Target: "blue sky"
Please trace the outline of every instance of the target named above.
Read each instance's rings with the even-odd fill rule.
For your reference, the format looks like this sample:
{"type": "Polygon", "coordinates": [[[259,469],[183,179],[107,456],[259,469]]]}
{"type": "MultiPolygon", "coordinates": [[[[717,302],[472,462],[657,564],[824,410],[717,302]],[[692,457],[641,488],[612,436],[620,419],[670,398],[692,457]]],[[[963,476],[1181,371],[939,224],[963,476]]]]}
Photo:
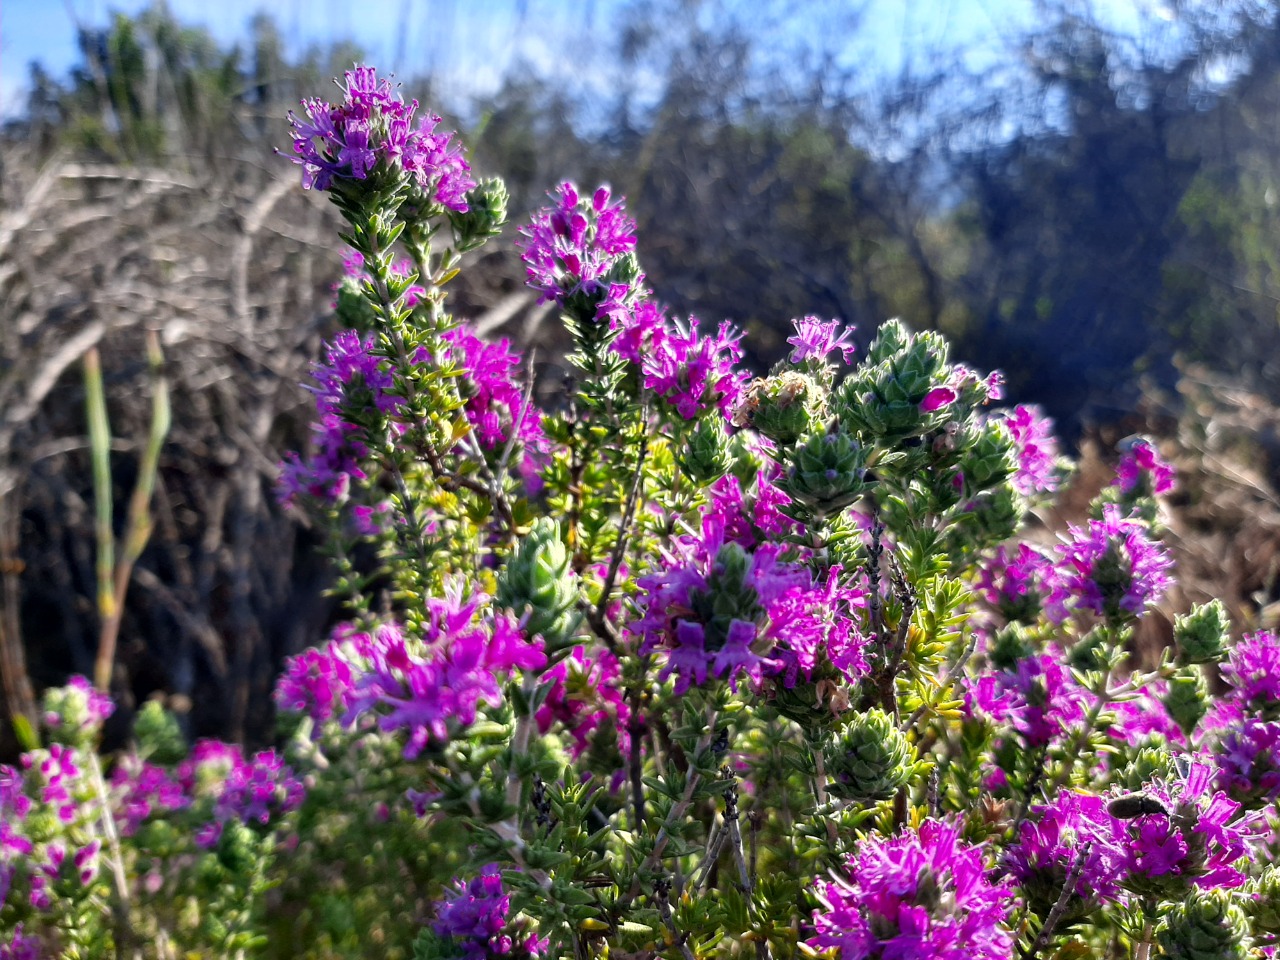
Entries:
{"type": "MultiPolygon", "coordinates": [[[[171,9],[180,21],[204,26],[228,44],[243,34],[251,15],[264,8],[274,16],[288,42],[296,48],[351,37],[365,50],[371,62],[406,76],[429,71],[441,80],[440,94],[449,99],[492,90],[507,67],[522,58],[571,83],[610,82],[598,65],[582,59],[592,33],[606,34],[624,5],[623,0],[357,0],[213,0],[168,0],[171,9]]],[[[863,61],[871,76],[897,72],[904,61],[931,56],[939,50],[957,52],[979,67],[1007,55],[1010,38],[1034,21],[1034,0],[864,0],[862,26],[851,34],[847,27],[849,11],[860,5],[849,0],[800,0],[778,33],[826,45],[844,61],[863,61]]],[[[149,4],[144,0],[5,0],[0,5],[0,115],[11,115],[22,101],[29,62],[35,58],[60,77],[77,61],[74,23],[105,25],[114,9],[134,14],[149,4]]],[[[1120,27],[1160,18],[1164,0],[1100,0],[1093,7],[1120,27]]],[[[752,12],[758,0],[729,4],[752,12]]]]}

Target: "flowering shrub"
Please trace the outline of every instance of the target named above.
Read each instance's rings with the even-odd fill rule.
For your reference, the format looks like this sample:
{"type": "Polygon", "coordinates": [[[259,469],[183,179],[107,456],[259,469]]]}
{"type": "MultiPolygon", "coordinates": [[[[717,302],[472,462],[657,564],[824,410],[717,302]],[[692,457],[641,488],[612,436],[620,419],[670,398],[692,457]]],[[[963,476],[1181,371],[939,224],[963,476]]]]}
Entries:
{"type": "Polygon", "coordinates": [[[538,409],[520,357],[507,342],[487,343],[446,311],[447,282],[506,219],[502,184],[473,178],[460,143],[367,67],[347,74],[338,106],[310,99],[292,120],[304,187],[327,192],[346,222],[347,270],[335,306],[342,325],[311,377],[317,416],[311,447],[280,465],[280,498],[325,527],[348,617],[324,644],[290,659],[274,687],[282,734],[275,750],[183,740],[176,720],[152,703],[137,714],[128,746],[107,757],[97,751],[112,702],[79,677],[45,695],[44,738],[0,774],[0,956],[574,957],[829,957],[844,960],[1219,957],[1270,951],[1280,933],[1280,888],[1271,861],[1280,791],[1280,638],[1262,630],[1233,643],[1221,603],[1203,604],[1175,618],[1172,645],[1144,663],[1132,647],[1136,624],[1167,596],[1173,577],[1158,518],[1175,476],[1147,440],[1128,443],[1115,481],[1053,547],[1028,518],[1059,491],[1067,468],[1047,420],[1031,407],[1000,411],[1001,379],[950,362],[945,340],[887,320],[860,357],[851,328],[812,316],[795,321],[789,356],[761,378],[739,369],[741,333],[670,316],[645,287],[634,223],[606,187],[588,195],[565,183],[519,235],[530,286],[558,310],[572,338],[577,383],[558,407],[538,409]]]}

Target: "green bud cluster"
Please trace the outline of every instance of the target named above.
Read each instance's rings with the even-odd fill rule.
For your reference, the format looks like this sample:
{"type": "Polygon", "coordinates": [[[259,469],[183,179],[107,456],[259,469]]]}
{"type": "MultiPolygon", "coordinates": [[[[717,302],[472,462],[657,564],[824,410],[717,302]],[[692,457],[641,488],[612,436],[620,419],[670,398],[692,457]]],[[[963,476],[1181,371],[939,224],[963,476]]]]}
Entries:
{"type": "Polygon", "coordinates": [[[945,341],[933,331],[912,336],[899,320],[889,320],[882,325],[868,352],[868,358],[841,386],[833,397],[833,409],[842,426],[886,445],[893,445],[911,437],[921,436],[941,426],[949,418],[945,411],[924,412],[920,406],[932,389],[945,385],[948,373],[947,362],[948,350],[945,341]]]}
{"type": "Polygon", "coordinates": [[[891,798],[908,780],[914,768],[914,751],[906,737],[888,715],[879,709],[873,709],[864,713],[856,714],[827,740],[822,749],[828,781],[828,790],[834,797],[860,802],[872,802],[891,798]]]}
{"type": "Polygon", "coordinates": [[[1272,865],[1265,868],[1259,876],[1250,880],[1244,888],[1241,906],[1249,920],[1254,934],[1280,935],[1280,867],[1272,865]]]}
{"type": "Polygon", "coordinates": [[[1009,625],[995,633],[987,654],[989,661],[998,670],[1011,671],[1016,670],[1019,661],[1031,656],[1037,651],[1034,640],[1023,626],[1015,623],[1009,625]]]}
{"type": "Polygon", "coordinates": [[[1185,734],[1189,737],[1208,710],[1209,690],[1204,675],[1198,667],[1182,668],[1170,678],[1168,690],[1163,699],[1163,703],[1171,718],[1175,721],[1185,734]]]}
{"type": "Polygon", "coordinates": [[[997,420],[988,420],[973,432],[972,443],[965,445],[960,467],[966,489],[971,493],[989,489],[1007,481],[1017,471],[1017,461],[1013,438],[1006,424],[997,420]]]}
{"type": "Polygon", "coordinates": [[[176,764],[186,757],[188,748],[177,718],[156,700],[149,700],[139,711],[134,721],[134,735],[138,743],[138,753],[144,759],[162,765],[176,764]]]}
{"type": "Polygon", "coordinates": [[[804,521],[819,520],[839,512],[859,499],[872,485],[867,479],[867,450],[847,432],[814,432],[792,451],[790,467],[779,482],[779,487],[795,502],[797,519],[804,521]]]}
{"type": "Polygon", "coordinates": [[[579,622],[576,606],[578,595],[577,586],[570,565],[570,555],[560,537],[559,525],[556,521],[543,517],[536,520],[498,576],[496,599],[499,606],[508,608],[520,618],[528,636],[541,635],[549,653],[569,646],[579,622]]]}
{"type": "Polygon", "coordinates": [[[462,213],[451,210],[447,211],[454,233],[455,248],[461,253],[475,249],[500,232],[507,218],[508,193],[502,179],[492,178],[483,181],[467,193],[468,212],[462,213]]]}
{"type": "Polygon", "coordinates": [[[1174,960],[1246,960],[1250,955],[1251,940],[1246,916],[1227,891],[1197,891],[1188,899],[1170,907],[1155,935],[1162,956],[1174,960]]]}
{"type": "Polygon", "coordinates": [[[1176,616],[1174,626],[1174,638],[1178,662],[1185,665],[1218,662],[1226,655],[1226,644],[1230,629],[1230,621],[1222,601],[1216,599],[1208,603],[1197,605],[1188,614],[1176,616]]]}
{"type": "Polygon", "coordinates": [[[813,379],[803,373],[787,370],[768,377],[755,380],[749,387],[735,415],[735,423],[740,426],[749,426],[780,445],[793,444],[806,435],[814,428],[825,399],[819,386],[813,379]]]}
{"type": "Polygon", "coordinates": [[[700,420],[690,436],[685,447],[676,456],[677,462],[686,476],[697,485],[708,486],[723,477],[733,468],[735,460],[727,431],[720,417],[708,417],[700,420]]]}
{"type": "Polygon", "coordinates": [[[1141,791],[1154,779],[1165,779],[1174,772],[1173,756],[1166,750],[1156,747],[1143,747],[1133,758],[1124,771],[1123,782],[1129,791],[1141,791]]]}

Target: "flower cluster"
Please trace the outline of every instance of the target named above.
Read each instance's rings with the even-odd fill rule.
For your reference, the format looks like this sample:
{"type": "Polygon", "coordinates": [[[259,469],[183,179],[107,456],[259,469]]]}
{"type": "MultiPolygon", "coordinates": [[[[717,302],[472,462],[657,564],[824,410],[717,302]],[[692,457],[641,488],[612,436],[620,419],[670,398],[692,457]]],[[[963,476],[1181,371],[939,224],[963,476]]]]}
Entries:
{"type": "Polygon", "coordinates": [[[74,674],[63,687],[52,688],[45,693],[43,704],[43,721],[51,736],[65,743],[77,743],[96,734],[114,711],[114,705],[109,697],[95,689],[86,677],[74,674]]]}
{"type": "Polygon", "coordinates": [[[747,375],[733,369],[742,358],[741,336],[727,320],[721,323],[715,336],[700,335],[692,317],[687,329],[675,323],[663,338],[654,337],[650,351],[645,354],[642,365],[645,386],[669,404],[686,420],[696,419],[703,411],[716,407],[729,419],[748,380],[747,375]]]}
{"type": "MultiPolygon", "coordinates": [[[[0,942],[0,960],[42,960],[43,950],[41,942],[37,937],[24,935],[24,924],[19,923],[13,930],[7,943],[0,942]]],[[[4,896],[0,896],[1,903],[4,896]]]]}
{"type": "Polygon", "coordinates": [[[551,196],[554,205],[541,211],[520,232],[523,239],[518,243],[526,269],[528,285],[541,293],[541,302],[554,302],[563,308],[570,297],[581,296],[598,303],[592,319],[602,318],[610,313],[625,312],[631,300],[639,290],[642,276],[620,276],[618,268],[623,257],[636,248],[635,222],[624,213],[622,200],[611,203],[611,193],[607,187],[598,188],[589,202],[582,200],[574,184],[565,181],[551,196]]]}
{"type": "Polygon", "coordinates": [[[282,504],[290,505],[305,497],[328,503],[345,501],[354,482],[366,479],[365,464],[371,453],[363,426],[353,420],[353,412],[373,408],[385,414],[395,410],[403,400],[392,392],[393,378],[374,351],[373,335],[361,337],[354,331],[346,331],[337,335],[329,345],[324,363],[317,364],[313,372],[314,385],[308,387],[315,395],[319,418],[313,425],[313,453],[306,460],[291,452],[282,464],[277,491],[282,504]]]}
{"type": "Polygon", "coordinates": [[[356,681],[373,643],[373,637],[347,624],[336,628],[329,642],[323,648],[311,648],[294,657],[288,658],[274,689],[273,698],[280,709],[307,715],[317,724],[344,717],[350,706],[356,681]]]}
{"type": "Polygon", "coordinates": [[[1071,539],[1060,547],[1064,561],[1058,588],[1048,603],[1059,619],[1065,617],[1068,601],[1074,601],[1077,607],[1109,620],[1125,620],[1141,614],[1148,605],[1158,602],[1172,583],[1168,574],[1173,562],[1163,546],[1150,538],[1147,526],[1139,519],[1122,516],[1118,505],[1106,504],[1101,520],[1089,520],[1087,530],[1073,525],[1069,528],[1071,539]]]}
{"type": "Polygon", "coordinates": [[[1230,650],[1227,663],[1222,666],[1222,674],[1231,689],[1227,702],[1268,720],[1280,720],[1280,636],[1265,630],[1248,635],[1230,650]]]}
{"type": "Polygon", "coordinates": [[[1173,491],[1176,480],[1176,472],[1161,456],[1149,439],[1138,437],[1128,441],[1116,469],[1117,475],[1114,483],[1125,495],[1144,494],[1162,495],[1173,491]]]}
{"type": "Polygon", "coordinates": [[[1063,733],[1075,727],[1084,718],[1092,700],[1091,694],[1076,682],[1060,656],[1046,653],[1019,659],[1015,668],[980,678],[966,689],[966,700],[972,714],[985,717],[998,724],[1008,724],[1027,748],[1041,748],[1061,739],[1063,733]]]}
{"type": "Polygon", "coordinates": [[[432,928],[439,937],[450,938],[465,960],[491,960],[498,957],[508,957],[514,960],[543,956],[548,942],[523,934],[509,925],[510,897],[505,892],[498,867],[491,864],[482,869],[478,876],[467,882],[455,880],[453,888],[442,902],[437,905],[437,916],[432,928]]]}
{"type": "Polygon", "coordinates": [[[1043,603],[1055,591],[1057,568],[1053,560],[1029,544],[1021,543],[1015,548],[1004,545],[999,546],[994,555],[979,567],[977,587],[982,598],[1000,613],[1007,622],[1034,622],[1040,615],[1043,603]]]}
{"type": "Polygon", "coordinates": [[[1143,790],[1146,799],[1156,802],[1148,809],[1124,820],[1125,841],[1124,885],[1138,894],[1180,900],[1192,888],[1238,887],[1246,880],[1238,865],[1261,837],[1261,824],[1254,816],[1241,816],[1241,806],[1213,787],[1213,769],[1204,763],[1192,763],[1184,776],[1152,780],[1143,790]]]}
{"type": "Polygon", "coordinates": [[[1092,904],[1115,900],[1120,894],[1126,853],[1123,824],[1108,812],[1106,801],[1100,797],[1064,790],[1048,803],[1033,806],[1022,824],[1015,842],[1006,852],[1005,863],[1023,891],[1032,898],[1042,917],[1056,901],[1069,876],[1074,874],[1077,880],[1070,894],[1078,910],[1082,900],[1092,904]]]}
{"type": "Polygon", "coordinates": [[[779,675],[785,687],[794,686],[801,674],[807,680],[821,658],[833,664],[853,680],[865,674],[864,639],[854,626],[853,609],[866,604],[860,590],[842,585],[839,567],[831,569],[824,584],[815,588],[809,573],[801,567],[780,562],[778,546],[764,542],[749,552],[728,537],[720,514],[706,513],[701,535],[676,539],[664,570],[639,579],[642,616],[630,629],[642,638],[641,653],[665,650],[667,654],[661,677],[675,675],[677,693],[720,677],[735,687],[742,676],[760,684],[765,674],[779,675]]]}
{"type": "Polygon", "coordinates": [[[305,788],[292,769],[274,750],[263,750],[246,760],[239,758],[227,776],[215,805],[215,816],[222,822],[234,819],[246,823],[253,821],[263,825],[269,823],[273,816],[280,816],[298,808],[305,798],[305,788]]]}
{"type": "Polygon", "coordinates": [[[1056,492],[1060,482],[1060,456],[1052,419],[1045,416],[1035,406],[1019,405],[1001,417],[1014,439],[1018,468],[1012,480],[1013,489],[1025,496],[1056,492]]]}
{"type": "Polygon", "coordinates": [[[414,124],[418,101],[403,102],[387,79],[378,79],[374,68],[360,66],[344,74],[343,102],[335,106],[319,99],[303,100],[304,118],[290,112],[289,118],[294,130],[294,150],[303,169],[303,186],[308,189],[333,190],[335,179],[365,180],[380,170],[393,177],[408,176],[418,191],[434,202],[454,211],[467,212],[466,192],[476,185],[460,146],[452,141],[452,133],[435,133],[441,118],[431,115],[423,116],[414,124]]]}
{"type": "Polygon", "coordinates": [[[409,637],[395,624],[379,630],[368,650],[369,669],[357,682],[346,720],[349,725],[368,710],[376,712],[381,730],[406,732],[405,758],[413,759],[430,746],[444,744],[451,736],[475,722],[479,704],[496,706],[503,701],[498,679],[518,670],[537,670],[547,663],[540,638],[528,641],[510,616],[488,612],[478,617],[488,597],[480,592],[465,597],[462,584],[455,581],[443,597],[428,600],[429,620],[421,637],[409,637]]]}
{"type": "Polygon", "coordinates": [[[144,761],[133,755],[126,755],[112,772],[111,785],[116,797],[116,816],[121,834],[126,837],[134,835],[145,821],[154,814],[170,813],[190,806],[191,799],[178,781],[164,768],[144,761]]]}
{"type": "Polygon", "coordinates": [[[530,466],[533,470],[546,448],[541,415],[527,400],[524,392],[511,377],[521,361],[506,338],[495,344],[486,343],[463,325],[444,334],[450,359],[463,370],[464,410],[482,447],[487,450],[500,449],[513,438],[518,441],[530,466]]]}
{"type": "Polygon", "coordinates": [[[837,319],[825,322],[813,316],[807,316],[802,319],[792,321],[796,332],[786,340],[793,348],[789,361],[796,365],[812,358],[822,363],[832,353],[839,350],[844,362],[848,365],[856,351],[856,346],[850,339],[854,329],[852,325],[842,330],[842,324],[837,319]]]}
{"type": "Polygon", "coordinates": [[[572,741],[570,751],[575,760],[587,750],[597,732],[604,729],[616,735],[619,750],[625,755],[630,751],[629,721],[632,714],[619,685],[620,671],[617,659],[605,649],[589,654],[583,646],[575,647],[570,656],[547,670],[542,676],[543,682],[551,685],[542,705],[535,714],[539,731],[545,734],[557,723],[568,733],[572,741]]]}
{"type": "Polygon", "coordinates": [[[958,825],[928,819],[917,829],[888,838],[869,837],[861,842],[847,865],[848,876],[818,883],[818,896],[825,906],[814,914],[815,935],[807,942],[816,949],[839,948],[841,960],[886,960],[915,957],[943,960],[1003,960],[1009,956],[1014,942],[1006,926],[1013,897],[1010,885],[990,882],[981,850],[963,843],[958,825]]]}

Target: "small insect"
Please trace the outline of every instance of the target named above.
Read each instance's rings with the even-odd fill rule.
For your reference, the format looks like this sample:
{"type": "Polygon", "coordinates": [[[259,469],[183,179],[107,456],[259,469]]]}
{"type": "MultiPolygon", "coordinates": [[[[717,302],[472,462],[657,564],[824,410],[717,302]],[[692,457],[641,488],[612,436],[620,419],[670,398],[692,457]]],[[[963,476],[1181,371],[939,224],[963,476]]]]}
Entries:
{"type": "Polygon", "coordinates": [[[1110,801],[1107,808],[1109,813],[1118,819],[1129,820],[1148,815],[1160,814],[1166,816],[1171,816],[1168,808],[1159,800],[1145,793],[1134,793],[1120,796],[1110,801]]]}

